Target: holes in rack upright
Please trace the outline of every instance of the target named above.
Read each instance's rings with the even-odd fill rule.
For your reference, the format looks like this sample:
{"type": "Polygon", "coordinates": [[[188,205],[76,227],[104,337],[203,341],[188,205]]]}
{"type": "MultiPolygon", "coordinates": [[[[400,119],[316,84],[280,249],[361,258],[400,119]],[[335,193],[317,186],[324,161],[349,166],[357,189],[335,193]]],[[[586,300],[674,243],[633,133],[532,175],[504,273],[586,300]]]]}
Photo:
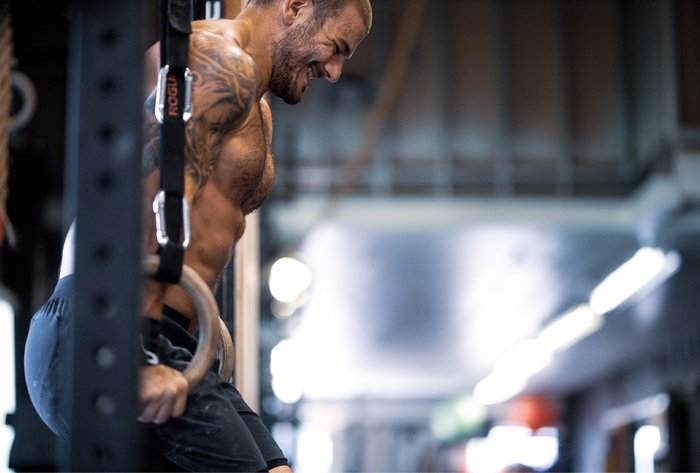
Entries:
{"type": "Polygon", "coordinates": [[[104,171],[97,174],[96,179],[96,186],[98,191],[104,192],[108,192],[112,190],[114,186],[114,181],[115,181],[113,173],[108,171],[104,171]]]}
{"type": "Polygon", "coordinates": [[[119,39],[119,35],[117,30],[110,28],[106,28],[98,33],[98,40],[100,45],[108,49],[110,49],[117,45],[119,39]]]}
{"type": "Polygon", "coordinates": [[[85,446],[83,452],[84,456],[88,458],[90,461],[98,463],[104,465],[110,460],[110,451],[109,446],[99,443],[93,443],[85,446]]]}
{"type": "Polygon", "coordinates": [[[94,354],[95,360],[97,364],[100,368],[106,369],[111,368],[115,364],[117,357],[116,353],[113,347],[109,345],[104,344],[97,347],[94,354]]]}
{"type": "Polygon", "coordinates": [[[98,89],[102,95],[109,96],[113,94],[113,93],[117,91],[117,81],[113,77],[107,76],[102,76],[98,81],[98,89]]]}
{"type": "Polygon", "coordinates": [[[112,260],[113,253],[111,245],[104,243],[100,243],[95,246],[94,254],[94,258],[97,263],[102,264],[109,264],[112,260]]]}
{"type": "Polygon", "coordinates": [[[117,407],[115,399],[111,395],[103,393],[100,393],[95,397],[94,406],[98,413],[104,416],[109,416],[113,415],[116,411],[116,407],[117,407]]]}
{"type": "Polygon", "coordinates": [[[110,145],[112,143],[116,133],[114,125],[106,123],[108,124],[103,124],[99,126],[98,130],[98,135],[102,144],[106,145],[110,145]]]}
{"type": "Polygon", "coordinates": [[[114,318],[117,312],[117,305],[114,301],[110,294],[103,293],[97,293],[93,298],[93,308],[103,319],[108,320],[114,318]]]}

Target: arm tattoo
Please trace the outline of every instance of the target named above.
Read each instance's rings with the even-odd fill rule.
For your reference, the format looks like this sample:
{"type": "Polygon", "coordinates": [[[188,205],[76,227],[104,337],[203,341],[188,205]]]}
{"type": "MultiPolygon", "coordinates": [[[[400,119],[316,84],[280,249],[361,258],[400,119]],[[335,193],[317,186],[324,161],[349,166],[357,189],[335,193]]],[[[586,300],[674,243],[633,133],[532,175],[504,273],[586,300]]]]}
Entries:
{"type": "Polygon", "coordinates": [[[212,170],[219,156],[224,135],[232,130],[243,121],[252,108],[256,92],[254,77],[254,66],[251,58],[237,47],[221,36],[210,33],[201,32],[193,34],[190,50],[190,65],[193,75],[193,115],[187,125],[186,160],[187,175],[195,182],[194,193],[203,186],[212,170]]]}
{"type": "MultiPolygon", "coordinates": [[[[190,68],[193,74],[193,114],[186,127],[186,142],[185,149],[187,174],[195,184],[194,193],[203,186],[219,155],[224,134],[235,128],[246,116],[250,111],[255,97],[254,66],[251,58],[221,36],[205,32],[197,32],[192,37],[190,47],[190,68]]],[[[144,104],[144,145],[142,153],[142,176],[147,176],[160,165],[160,128],[154,114],[156,90],[154,90],[144,104]]]]}

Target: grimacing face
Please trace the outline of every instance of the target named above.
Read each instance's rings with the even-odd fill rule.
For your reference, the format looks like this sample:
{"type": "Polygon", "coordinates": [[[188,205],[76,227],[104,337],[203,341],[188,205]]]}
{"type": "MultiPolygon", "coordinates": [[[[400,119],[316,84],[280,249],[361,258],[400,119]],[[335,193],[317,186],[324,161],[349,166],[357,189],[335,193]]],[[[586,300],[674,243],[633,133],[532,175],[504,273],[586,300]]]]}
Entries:
{"type": "Polygon", "coordinates": [[[310,61],[315,51],[308,51],[313,42],[313,38],[321,27],[315,20],[303,24],[290,27],[279,41],[273,47],[273,66],[269,90],[289,104],[296,104],[301,100],[305,87],[300,87],[297,79],[300,70],[307,70],[310,61]]]}
{"type": "Polygon", "coordinates": [[[331,82],[339,80],[345,62],[350,58],[366,34],[366,27],[356,7],[348,2],[342,11],[335,17],[328,18],[322,23],[313,17],[302,23],[294,25],[287,29],[280,40],[273,46],[273,63],[269,90],[289,104],[294,104],[299,102],[312,79],[324,77],[331,82]]]}

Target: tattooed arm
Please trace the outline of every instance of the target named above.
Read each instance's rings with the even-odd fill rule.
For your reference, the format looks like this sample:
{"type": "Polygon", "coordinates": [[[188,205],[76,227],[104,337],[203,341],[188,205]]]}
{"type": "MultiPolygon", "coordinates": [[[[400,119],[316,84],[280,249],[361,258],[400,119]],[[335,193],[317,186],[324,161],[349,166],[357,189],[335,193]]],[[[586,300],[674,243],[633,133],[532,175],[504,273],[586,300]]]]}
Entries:
{"type": "MultiPolygon", "coordinates": [[[[186,178],[186,195],[192,209],[195,200],[211,174],[220,156],[224,136],[237,130],[249,117],[255,106],[255,72],[252,59],[235,44],[230,36],[196,27],[191,36],[189,66],[193,76],[192,104],[193,114],[186,126],[185,166],[186,178]]],[[[159,188],[160,142],[160,129],[154,114],[156,90],[152,90],[144,105],[144,142],[142,167],[144,179],[143,228],[144,254],[156,252],[154,220],[151,209],[151,202],[159,188]]],[[[157,317],[163,300],[163,290],[146,290],[144,313],[157,317]]],[[[148,63],[145,70],[156,75],[159,55],[157,44],[146,53],[148,63]]],[[[154,78],[147,77],[146,82],[154,83],[154,78]]]]}
{"type": "Polygon", "coordinates": [[[190,65],[193,75],[193,115],[187,125],[186,156],[186,170],[188,179],[193,186],[187,193],[193,198],[205,183],[219,158],[224,135],[234,130],[241,125],[253,108],[256,89],[254,78],[254,66],[251,58],[227,38],[219,34],[195,30],[190,44],[190,65]]]}
{"type": "MultiPolygon", "coordinates": [[[[254,107],[256,87],[254,79],[255,70],[252,59],[232,42],[231,38],[219,33],[196,29],[191,37],[189,66],[193,76],[193,89],[192,96],[193,114],[186,126],[186,196],[191,203],[208,179],[220,155],[224,135],[235,130],[244,122],[254,107]]],[[[148,178],[160,165],[160,144],[159,127],[154,114],[156,93],[154,89],[146,100],[144,108],[144,142],[142,168],[144,177],[148,178]]],[[[147,53],[147,60],[153,62],[158,60],[157,45],[147,53]]],[[[146,198],[148,210],[155,191],[151,191],[146,198]]],[[[152,65],[146,68],[151,73],[157,73],[158,68],[152,65]]]]}

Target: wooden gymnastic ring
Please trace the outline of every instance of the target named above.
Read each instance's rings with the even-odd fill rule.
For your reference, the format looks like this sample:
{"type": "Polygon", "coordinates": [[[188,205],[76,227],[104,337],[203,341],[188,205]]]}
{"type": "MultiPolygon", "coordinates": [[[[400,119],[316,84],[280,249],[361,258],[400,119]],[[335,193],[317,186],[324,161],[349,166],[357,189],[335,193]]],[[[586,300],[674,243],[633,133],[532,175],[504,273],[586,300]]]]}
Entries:
{"type": "Polygon", "coordinates": [[[226,381],[231,381],[233,375],[235,359],[233,342],[229,330],[224,322],[220,317],[219,321],[220,331],[220,338],[217,353],[220,359],[219,372],[226,381]]]}
{"type": "MultiPolygon", "coordinates": [[[[181,278],[178,284],[187,294],[193,302],[198,316],[200,336],[196,351],[190,364],[183,374],[187,380],[191,390],[200,383],[213,364],[220,338],[220,318],[217,304],[210,289],[198,274],[190,267],[183,265],[181,278]]],[[[143,260],[142,267],[146,276],[154,276],[159,266],[159,256],[149,255],[143,260]]]]}

